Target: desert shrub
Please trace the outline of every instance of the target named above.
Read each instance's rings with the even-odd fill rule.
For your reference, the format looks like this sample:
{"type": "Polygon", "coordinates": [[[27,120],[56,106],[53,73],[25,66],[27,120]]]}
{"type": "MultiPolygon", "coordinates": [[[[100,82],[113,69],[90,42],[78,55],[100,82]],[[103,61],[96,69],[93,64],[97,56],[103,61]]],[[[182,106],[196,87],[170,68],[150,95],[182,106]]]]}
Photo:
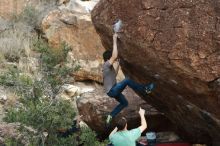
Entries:
{"type": "Polygon", "coordinates": [[[38,17],[38,13],[39,13],[34,7],[30,6],[26,6],[24,10],[21,14],[21,19],[29,24],[29,25],[34,26],[37,24],[38,17]]]}
{"type": "Polygon", "coordinates": [[[18,93],[23,95],[21,96],[32,97],[34,93],[35,94],[39,94],[37,95],[38,97],[41,93],[39,91],[40,88],[36,88],[37,86],[35,85],[41,86],[39,85],[44,86],[43,90],[47,89],[48,88],[52,90],[53,94],[54,95],[50,94],[51,96],[56,95],[60,88],[65,82],[69,74],[75,70],[79,69],[81,67],[77,66],[76,68],[72,68],[65,66],[66,59],[68,53],[71,49],[69,46],[64,43],[63,43],[59,52],[55,51],[53,51],[54,49],[49,46],[44,40],[40,39],[34,42],[33,48],[37,51],[41,53],[40,61],[41,63],[41,71],[43,74],[43,79],[39,80],[30,81],[30,77],[26,76],[20,71],[15,67],[10,68],[9,71],[3,74],[0,74],[0,84],[3,85],[10,87],[10,86],[14,88],[17,92],[18,93]],[[31,83],[34,82],[36,83],[31,83]]]}
{"type": "Polygon", "coordinates": [[[0,54],[0,63],[4,63],[5,61],[5,57],[3,53],[1,51],[0,54]]]}
{"type": "MultiPolygon", "coordinates": [[[[80,68],[80,65],[73,69],[66,66],[65,67],[66,57],[71,48],[64,43],[61,47],[60,52],[54,52],[52,48],[44,40],[40,39],[35,42],[33,46],[35,50],[41,53],[41,70],[43,74],[43,78],[40,80],[36,80],[33,76],[32,78],[25,74],[21,71],[15,67],[9,68],[8,72],[2,73],[0,75],[0,85],[6,86],[13,89],[20,96],[19,103],[15,106],[8,108],[5,116],[4,121],[9,122],[18,122],[25,126],[29,126],[36,130],[36,133],[31,133],[23,128],[20,129],[20,132],[25,135],[29,142],[30,146],[74,146],[82,145],[87,146],[91,145],[94,146],[104,146],[105,144],[98,141],[96,137],[96,133],[90,129],[84,127],[80,132],[67,136],[69,137],[62,137],[57,133],[59,128],[66,129],[70,128],[73,124],[73,120],[75,116],[75,112],[72,106],[68,101],[58,100],[53,99],[53,95],[56,95],[57,91],[59,91],[59,87],[64,83],[64,79],[68,77],[69,73],[80,68]],[[49,94],[45,93],[45,91],[48,87],[48,85],[53,92],[52,96],[49,94]]],[[[18,146],[16,145],[22,146],[21,141],[19,140],[9,138],[6,142],[6,146],[18,146]]]]}
{"type": "Polygon", "coordinates": [[[30,6],[26,6],[24,10],[18,15],[14,15],[14,18],[10,24],[8,24],[8,29],[0,33],[0,52],[6,61],[13,62],[18,62],[21,56],[28,56],[33,43],[33,38],[37,36],[36,35],[33,30],[36,24],[37,24],[38,18],[37,18],[39,13],[37,10],[30,6]]]}
{"type": "Polygon", "coordinates": [[[51,138],[52,139],[56,139],[57,133],[57,129],[62,128],[67,129],[71,127],[75,116],[75,113],[73,108],[69,102],[60,100],[58,101],[53,99],[53,100],[46,98],[41,98],[37,100],[34,100],[30,98],[28,99],[21,98],[20,101],[21,104],[18,107],[9,109],[4,119],[5,121],[10,123],[15,122],[19,122],[27,126],[30,126],[34,128],[38,133],[37,132],[38,137],[32,135],[32,137],[30,137],[30,141],[33,141],[34,143],[38,143],[39,145],[44,142],[42,139],[44,132],[48,132],[48,143],[52,144],[51,138]]]}
{"type": "Polygon", "coordinates": [[[33,93],[32,90],[33,85],[33,81],[31,77],[25,74],[24,74],[15,67],[12,67],[8,69],[8,71],[2,74],[0,74],[0,85],[8,87],[13,89],[18,95],[27,97],[31,97],[33,93]]]}
{"type": "Polygon", "coordinates": [[[72,49],[65,43],[62,43],[61,47],[60,45],[60,49],[55,49],[49,46],[47,42],[46,43],[43,39],[39,39],[35,41],[34,46],[34,50],[37,51],[41,53],[41,58],[40,56],[41,61],[42,71],[44,72],[45,78],[47,81],[51,86],[53,90],[54,94],[56,94],[59,90],[60,85],[64,84],[65,83],[65,79],[68,77],[71,72],[76,71],[81,67],[79,66],[78,66],[74,68],[67,67],[65,64],[67,60],[66,60],[68,52],[72,49]]]}
{"type": "MultiPolygon", "coordinates": [[[[82,128],[80,132],[70,135],[67,137],[59,137],[58,129],[63,128],[61,129],[66,129],[70,128],[73,124],[73,120],[75,116],[74,110],[70,103],[67,101],[50,99],[46,98],[41,98],[37,100],[30,99],[26,99],[22,98],[20,101],[21,105],[17,107],[13,107],[9,109],[3,121],[10,122],[19,122],[24,125],[32,127],[38,132],[34,134],[29,133],[23,129],[21,129],[22,134],[25,135],[31,145],[35,146],[39,146],[43,145],[48,146],[54,145],[55,146],[75,146],[79,145],[90,146],[90,145],[95,146],[104,146],[107,142],[102,143],[97,140],[95,132],[88,128],[82,128]],[[44,136],[45,131],[49,136],[44,136]]],[[[7,142],[15,144],[21,142],[18,140],[10,140],[7,142]]]]}
{"type": "Polygon", "coordinates": [[[4,143],[5,143],[5,146],[17,146],[22,145],[22,143],[16,139],[12,138],[7,138],[4,143]]]}
{"type": "Polygon", "coordinates": [[[14,18],[13,21],[13,23],[23,22],[32,27],[35,27],[36,26],[38,21],[38,17],[40,13],[34,6],[29,5],[28,4],[20,14],[15,14],[13,18],[14,18]]]}
{"type": "Polygon", "coordinates": [[[71,135],[67,137],[63,138],[64,137],[59,137],[55,140],[56,142],[57,143],[53,145],[56,146],[78,146],[79,144],[79,140],[77,139],[79,139],[77,135],[75,134],[73,135],[71,135]]]}
{"type": "Polygon", "coordinates": [[[80,138],[80,144],[81,144],[85,146],[106,146],[108,142],[107,140],[102,142],[98,141],[96,137],[96,133],[89,128],[82,128],[80,138]]]}
{"type": "Polygon", "coordinates": [[[26,32],[18,28],[12,28],[8,30],[7,30],[4,32],[0,33],[0,51],[2,55],[7,61],[12,62],[18,62],[20,57],[23,56],[27,55],[28,50],[31,48],[32,42],[32,36],[26,32]]]}
{"type": "Polygon", "coordinates": [[[45,40],[41,39],[36,39],[34,43],[34,50],[39,52],[41,53],[41,57],[43,65],[47,71],[52,69],[58,64],[66,62],[66,58],[68,53],[71,49],[72,48],[65,43],[63,43],[61,44],[59,49],[52,48],[45,40]]]}
{"type": "Polygon", "coordinates": [[[17,107],[16,109],[12,109],[7,112],[7,116],[5,117],[5,121],[8,122],[19,122],[24,124],[24,125],[33,127],[35,129],[40,132],[46,131],[50,134],[56,132],[57,129],[53,127],[62,128],[70,128],[72,124],[75,114],[74,110],[69,102],[60,100],[58,101],[53,99],[53,100],[46,98],[42,98],[38,100],[27,99],[21,98],[23,99],[20,99],[21,106],[17,107]]]}

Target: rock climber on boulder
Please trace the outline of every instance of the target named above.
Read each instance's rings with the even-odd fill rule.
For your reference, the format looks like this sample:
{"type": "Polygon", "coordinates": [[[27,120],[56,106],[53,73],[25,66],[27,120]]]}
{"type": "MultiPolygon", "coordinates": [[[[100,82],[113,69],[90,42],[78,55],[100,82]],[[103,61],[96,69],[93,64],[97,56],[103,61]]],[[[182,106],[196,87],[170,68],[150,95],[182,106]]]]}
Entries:
{"type": "Polygon", "coordinates": [[[103,80],[105,93],[110,97],[111,97],[117,100],[119,103],[107,117],[106,122],[106,124],[110,124],[111,120],[124,108],[128,106],[128,102],[125,97],[122,93],[126,86],[128,86],[134,90],[139,91],[143,91],[148,94],[151,92],[154,87],[154,85],[153,83],[147,84],[142,84],[144,85],[134,82],[134,81],[127,78],[118,83],[116,81],[116,77],[118,72],[119,66],[119,62],[117,62],[116,70],[115,68],[114,70],[113,63],[117,61],[118,55],[117,42],[118,36],[117,32],[119,32],[115,30],[115,32],[113,36],[113,51],[108,50],[103,53],[104,64],[103,65],[103,80]]]}

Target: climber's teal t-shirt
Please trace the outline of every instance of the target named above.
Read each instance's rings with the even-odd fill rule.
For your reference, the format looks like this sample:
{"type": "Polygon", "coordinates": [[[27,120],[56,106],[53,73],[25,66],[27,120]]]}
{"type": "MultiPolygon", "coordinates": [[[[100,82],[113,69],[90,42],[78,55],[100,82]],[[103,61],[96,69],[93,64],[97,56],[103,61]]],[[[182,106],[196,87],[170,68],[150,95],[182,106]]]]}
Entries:
{"type": "Polygon", "coordinates": [[[111,142],[114,146],[136,146],[136,140],[141,136],[141,132],[140,128],[137,128],[135,129],[123,131],[119,131],[109,136],[109,138],[111,142]]]}

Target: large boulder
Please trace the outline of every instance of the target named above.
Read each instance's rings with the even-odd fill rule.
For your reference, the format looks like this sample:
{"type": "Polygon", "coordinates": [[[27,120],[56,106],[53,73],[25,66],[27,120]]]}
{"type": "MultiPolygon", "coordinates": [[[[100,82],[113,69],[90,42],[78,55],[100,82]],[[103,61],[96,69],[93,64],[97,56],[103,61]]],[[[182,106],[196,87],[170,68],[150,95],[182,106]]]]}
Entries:
{"type": "MultiPolygon", "coordinates": [[[[62,43],[64,42],[72,48],[72,52],[68,56],[68,60],[70,67],[74,68],[78,66],[81,68],[73,74],[78,81],[83,80],[93,80],[98,82],[102,82],[101,69],[102,59],[102,55],[104,48],[101,43],[99,36],[97,34],[91,21],[91,17],[90,13],[84,13],[77,9],[69,9],[69,3],[76,3],[73,0],[66,4],[67,5],[62,5],[57,9],[51,11],[42,19],[41,29],[43,33],[45,38],[48,40],[49,44],[55,48],[59,49],[62,43]],[[73,11],[77,10],[79,11],[73,11]]],[[[81,10],[81,5],[78,6],[81,10]]]]}
{"type": "Polygon", "coordinates": [[[79,112],[80,115],[83,115],[82,119],[87,125],[98,133],[101,138],[106,138],[109,134],[112,129],[115,125],[115,121],[117,121],[122,116],[127,118],[128,120],[128,128],[135,128],[141,125],[140,117],[138,113],[140,107],[144,108],[146,111],[146,117],[148,125],[148,131],[175,131],[175,127],[174,126],[164,115],[148,104],[143,100],[129,88],[128,88],[123,92],[127,99],[129,103],[128,107],[124,109],[117,115],[115,120],[113,120],[113,123],[111,128],[106,128],[105,122],[107,114],[109,114],[118,103],[115,99],[108,97],[103,91],[103,87],[97,84],[96,85],[92,84],[84,84],[82,87],[82,83],[80,84],[76,85],[81,87],[82,88],[94,88],[95,86],[95,90],[82,94],[80,98],[77,101],[77,105],[79,112]]]}
{"type": "Polygon", "coordinates": [[[139,82],[145,83],[150,80],[156,83],[156,89],[150,97],[140,93],[141,97],[162,112],[171,120],[183,131],[181,134],[183,137],[195,142],[219,145],[220,137],[220,48],[220,0],[168,0],[164,1],[158,0],[140,0],[136,1],[130,0],[101,0],[92,11],[92,19],[97,31],[101,37],[102,42],[106,49],[112,49],[112,25],[117,18],[123,20],[123,28],[118,42],[119,54],[122,61],[121,65],[126,75],[139,82]]]}

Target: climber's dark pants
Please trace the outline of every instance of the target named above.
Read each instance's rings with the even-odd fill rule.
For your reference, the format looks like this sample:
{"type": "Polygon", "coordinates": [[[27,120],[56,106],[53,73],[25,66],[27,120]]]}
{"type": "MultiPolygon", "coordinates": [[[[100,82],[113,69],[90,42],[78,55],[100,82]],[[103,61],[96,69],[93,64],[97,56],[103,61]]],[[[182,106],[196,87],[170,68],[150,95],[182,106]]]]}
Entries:
{"type": "Polygon", "coordinates": [[[143,90],[145,86],[146,85],[141,85],[127,78],[113,86],[109,92],[108,91],[107,95],[116,99],[120,104],[116,106],[110,114],[113,118],[114,117],[124,108],[128,106],[128,102],[125,97],[122,93],[122,91],[126,88],[124,87],[128,86],[134,90],[143,90]]]}

